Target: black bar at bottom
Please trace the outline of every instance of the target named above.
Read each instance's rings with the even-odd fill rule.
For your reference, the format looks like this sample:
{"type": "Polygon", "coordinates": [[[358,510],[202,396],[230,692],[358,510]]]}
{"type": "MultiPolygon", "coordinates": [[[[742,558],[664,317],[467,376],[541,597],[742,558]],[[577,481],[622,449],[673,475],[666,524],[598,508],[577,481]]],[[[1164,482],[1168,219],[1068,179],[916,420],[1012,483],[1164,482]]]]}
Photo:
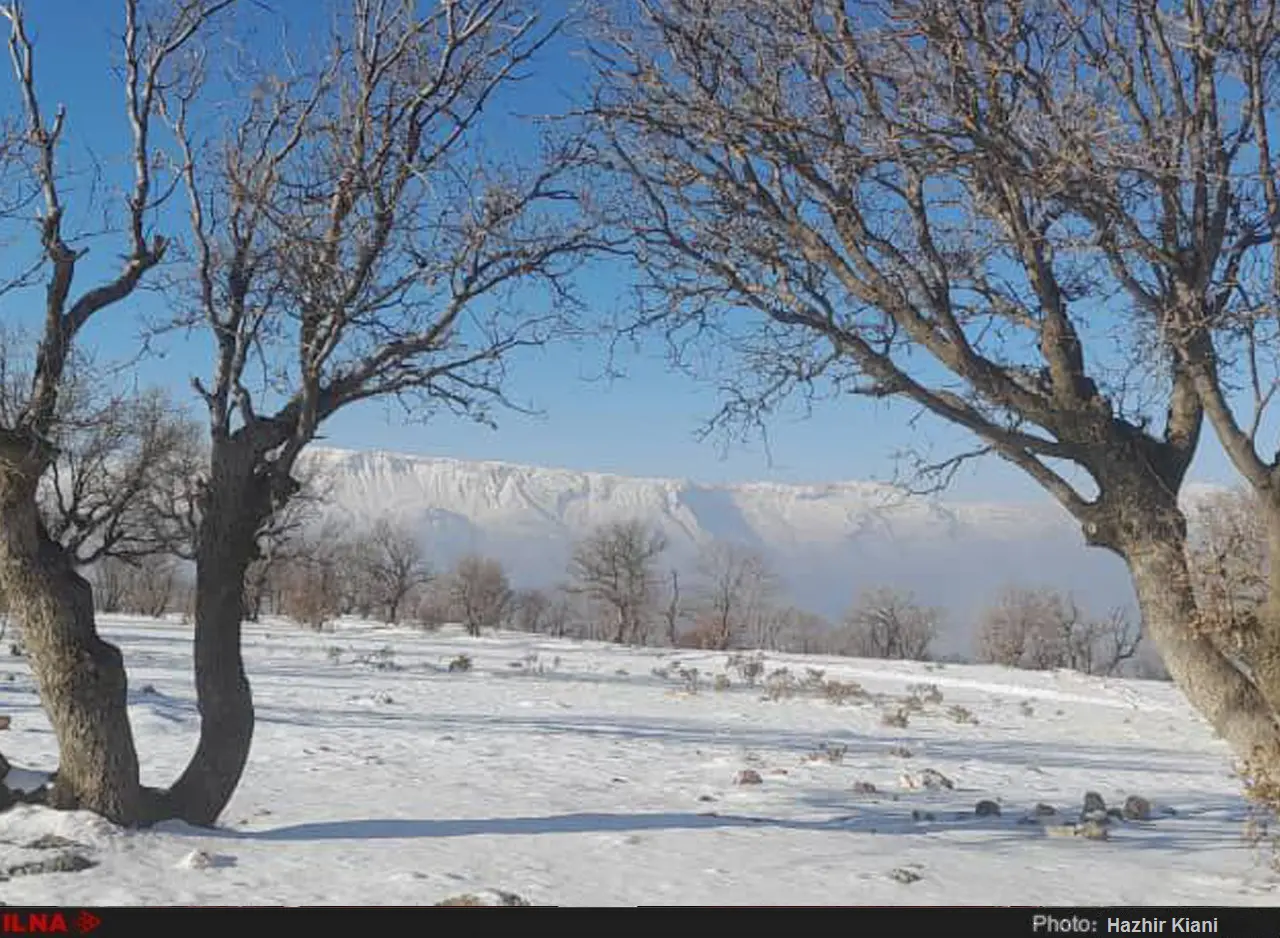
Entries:
{"type": "MultiPolygon", "coordinates": [[[[692,925],[709,912],[720,918],[746,913],[754,926],[761,915],[818,914],[848,927],[876,929],[873,934],[922,929],[936,935],[969,933],[987,936],[1105,936],[1152,935],[1173,938],[1180,935],[1217,935],[1237,938],[1280,938],[1280,908],[1202,907],[928,907],[653,907],[646,908],[649,913],[688,917],[692,925]]],[[[194,926],[233,929],[341,930],[350,933],[373,934],[431,925],[431,917],[447,910],[431,907],[154,907],[67,907],[63,908],[0,906],[0,935],[92,935],[97,938],[167,932],[194,926]]],[[[567,918],[610,910],[545,907],[534,915],[565,914],[567,918]]],[[[509,909],[507,914],[528,914],[509,909]]]]}

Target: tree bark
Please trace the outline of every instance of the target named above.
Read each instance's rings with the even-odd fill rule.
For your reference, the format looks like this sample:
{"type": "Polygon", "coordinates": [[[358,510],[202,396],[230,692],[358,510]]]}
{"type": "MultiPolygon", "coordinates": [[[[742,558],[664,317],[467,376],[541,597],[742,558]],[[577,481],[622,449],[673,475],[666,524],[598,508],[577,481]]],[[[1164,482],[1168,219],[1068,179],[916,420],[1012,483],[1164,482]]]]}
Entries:
{"type": "Polygon", "coordinates": [[[251,746],[255,717],[251,688],[245,672],[241,646],[245,577],[255,554],[259,524],[269,512],[270,501],[264,480],[254,475],[248,447],[234,440],[216,442],[210,464],[210,477],[204,493],[196,549],[197,572],[194,635],[195,680],[201,723],[199,743],[189,764],[167,795],[170,814],[200,826],[212,826],[229,802],[243,774],[251,746]]]}
{"type": "Polygon", "coordinates": [[[1178,538],[1167,535],[1131,541],[1123,551],[1135,585],[1145,629],[1162,654],[1167,670],[1193,707],[1202,714],[1236,754],[1248,776],[1280,779],[1280,729],[1275,713],[1264,692],[1219,649],[1202,628],[1188,572],[1183,543],[1178,538]]]}
{"type": "Polygon", "coordinates": [[[34,494],[38,472],[25,472],[6,462],[0,485],[0,584],[18,621],[44,708],[58,740],[59,770],[46,802],[52,807],[89,810],[123,826],[143,823],[151,817],[148,798],[140,784],[139,761],[127,713],[127,678],[121,652],[97,634],[91,585],[77,573],[65,550],[48,536],[39,516],[34,494]]]}

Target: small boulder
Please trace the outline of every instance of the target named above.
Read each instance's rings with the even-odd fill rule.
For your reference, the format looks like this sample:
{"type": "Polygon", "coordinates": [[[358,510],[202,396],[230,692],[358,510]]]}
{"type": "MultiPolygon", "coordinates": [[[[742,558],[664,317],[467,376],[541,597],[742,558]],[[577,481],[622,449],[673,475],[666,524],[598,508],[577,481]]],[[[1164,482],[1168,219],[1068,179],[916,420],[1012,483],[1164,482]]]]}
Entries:
{"type": "Polygon", "coordinates": [[[1082,814],[1105,813],[1107,809],[1105,801],[1099,793],[1090,791],[1085,794],[1083,802],[1082,814]]]}
{"type": "Polygon", "coordinates": [[[1152,809],[1150,802],[1142,796],[1134,794],[1127,797],[1122,807],[1122,815],[1125,820],[1136,821],[1146,821],[1151,819],[1152,809]]]}
{"type": "Polygon", "coordinates": [[[763,781],[762,777],[759,772],[753,769],[744,769],[738,773],[735,779],[735,784],[742,785],[760,785],[763,781]]]}
{"type": "Polygon", "coordinates": [[[533,904],[517,894],[501,890],[484,890],[478,893],[465,894],[447,898],[434,904],[441,907],[528,907],[533,904]]]}
{"type": "Polygon", "coordinates": [[[1093,840],[1107,840],[1109,837],[1109,827],[1105,821],[1090,819],[1082,822],[1077,828],[1077,835],[1086,839],[1093,840]]]}
{"type": "Polygon", "coordinates": [[[999,817],[1001,813],[1000,805],[996,802],[991,800],[979,800],[975,806],[975,815],[979,817],[999,817]]]}
{"type": "Polygon", "coordinates": [[[1032,810],[1031,814],[1036,817],[1040,818],[1053,816],[1058,813],[1055,807],[1046,803],[1038,803],[1032,810]]]}
{"type": "Polygon", "coordinates": [[[63,852],[50,858],[16,865],[8,867],[4,872],[8,877],[14,877],[28,875],[38,875],[50,873],[66,873],[83,871],[95,867],[97,862],[79,853],[69,852],[63,852]]]}
{"type": "Polygon", "coordinates": [[[866,781],[856,781],[852,787],[852,791],[857,794],[862,794],[866,795],[875,794],[879,791],[874,784],[866,781]]]}
{"type": "Polygon", "coordinates": [[[950,790],[954,788],[954,782],[940,772],[932,769],[925,769],[920,776],[922,786],[927,789],[932,790],[936,790],[943,789],[950,790]]]}

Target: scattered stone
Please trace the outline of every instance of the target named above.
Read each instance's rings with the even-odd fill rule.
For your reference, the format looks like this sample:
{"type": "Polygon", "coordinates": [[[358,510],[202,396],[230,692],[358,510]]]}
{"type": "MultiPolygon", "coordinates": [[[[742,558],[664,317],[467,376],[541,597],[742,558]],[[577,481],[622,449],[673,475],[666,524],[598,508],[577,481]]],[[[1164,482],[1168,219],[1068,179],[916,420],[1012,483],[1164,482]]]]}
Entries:
{"type": "Polygon", "coordinates": [[[1058,813],[1055,807],[1046,803],[1038,803],[1032,810],[1032,814],[1036,817],[1047,817],[1056,815],[1058,813]]]}
{"type": "Polygon", "coordinates": [[[177,865],[182,868],[200,870],[204,869],[228,867],[236,865],[236,858],[226,855],[212,854],[202,850],[195,850],[184,856],[177,865]]]}
{"type": "Polygon", "coordinates": [[[868,795],[877,793],[878,789],[874,784],[866,781],[856,781],[852,787],[852,791],[857,794],[864,794],[868,795]]]}
{"type": "Polygon", "coordinates": [[[439,907],[491,907],[495,906],[514,907],[528,907],[533,904],[516,894],[500,890],[486,890],[480,893],[474,893],[464,894],[448,898],[434,904],[439,907]]]}
{"type": "Polygon", "coordinates": [[[889,754],[901,758],[911,758],[915,755],[912,750],[905,746],[897,745],[890,748],[889,754]]]}
{"type": "Polygon", "coordinates": [[[1127,797],[1123,806],[1122,815],[1125,820],[1131,820],[1146,821],[1151,819],[1152,809],[1150,802],[1142,796],[1134,794],[1127,797]]]}
{"type": "Polygon", "coordinates": [[[916,810],[912,810],[912,817],[913,821],[922,822],[931,822],[936,820],[936,816],[931,812],[916,810]]]}
{"type": "Polygon", "coordinates": [[[1092,840],[1107,840],[1109,836],[1109,827],[1104,821],[1088,820],[1077,824],[1047,825],[1043,828],[1047,836],[1053,837],[1072,838],[1077,837],[1092,840]]]}
{"type": "Polygon", "coordinates": [[[1107,815],[1107,807],[1105,801],[1099,793],[1091,791],[1085,793],[1081,814],[1081,820],[1092,820],[1105,819],[1107,815]]]}
{"type": "Polygon", "coordinates": [[[893,870],[888,874],[890,878],[902,884],[908,885],[919,881],[922,877],[919,873],[905,867],[901,867],[893,870]]]}
{"type": "Polygon", "coordinates": [[[26,849],[37,849],[35,850],[78,848],[85,849],[86,845],[55,834],[44,834],[39,837],[25,844],[26,849]]]}
{"type": "Polygon", "coordinates": [[[699,796],[698,801],[703,802],[713,802],[717,799],[712,795],[708,794],[704,794],[699,796]]]}
{"type": "Polygon", "coordinates": [[[1091,819],[1084,821],[1077,827],[1077,835],[1092,840],[1107,840],[1109,837],[1109,827],[1105,821],[1091,819]]]}
{"type": "Polygon", "coordinates": [[[153,684],[145,684],[140,690],[140,694],[148,696],[156,695],[159,693],[153,684]]]}
{"type": "Polygon", "coordinates": [[[97,862],[79,853],[65,852],[50,858],[11,866],[4,870],[4,877],[14,877],[28,875],[37,875],[49,873],[66,873],[83,871],[96,866],[97,862]]]}
{"type": "Polygon", "coordinates": [[[975,815],[979,817],[999,817],[1001,814],[1001,808],[995,801],[989,800],[979,800],[975,807],[975,815]]]}
{"type": "Polygon", "coordinates": [[[742,785],[757,785],[762,784],[763,780],[759,772],[753,769],[744,769],[738,773],[735,779],[735,784],[742,785]]]}
{"type": "Polygon", "coordinates": [[[954,788],[954,783],[942,773],[932,769],[925,769],[917,774],[905,773],[900,777],[904,788],[917,789],[921,788],[934,791],[943,789],[950,790],[954,788]]]}

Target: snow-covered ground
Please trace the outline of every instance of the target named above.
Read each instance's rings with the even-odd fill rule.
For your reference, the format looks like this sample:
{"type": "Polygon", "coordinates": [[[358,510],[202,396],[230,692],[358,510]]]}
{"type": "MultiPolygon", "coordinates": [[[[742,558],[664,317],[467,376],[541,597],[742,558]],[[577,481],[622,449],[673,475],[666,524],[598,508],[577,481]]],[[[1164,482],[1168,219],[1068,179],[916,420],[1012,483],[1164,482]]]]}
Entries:
{"type": "MultiPolygon", "coordinates": [[[[775,700],[745,680],[724,654],[625,648],[509,633],[473,640],[450,628],[434,634],[348,623],[324,635],[273,622],[246,628],[246,652],[259,712],[253,754],[243,782],[216,832],[171,823],[150,831],[123,832],[92,816],[23,806],[0,815],[0,872],[61,854],[78,854],[97,864],[83,871],[18,875],[0,883],[0,902],[15,904],[430,904],[455,895],[500,888],[548,904],[1274,904],[1279,897],[1269,854],[1244,837],[1247,812],[1226,751],[1170,685],[980,667],[767,655],[765,672],[786,666],[800,686],[775,700]],[[1106,841],[1058,835],[1091,789],[1116,806],[1135,793],[1154,802],[1152,820],[1111,823],[1106,841]],[[838,703],[816,689],[818,681],[858,682],[870,696],[838,703]],[[903,727],[882,721],[914,693],[903,727]],[[942,774],[954,787],[923,788],[926,769],[942,774]],[[1040,803],[1056,806],[1063,815],[1027,822],[1040,803]],[[976,816],[979,800],[999,802],[999,816],[976,816]],[[447,669],[460,654],[471,657],[470,671],[447,669]],[[758,775],[759,784],[737,784],[746,769],[758,775]]],[[[131,671],[132,716],[149,785],[173,780],[193,747],[197,729],[186,626],[105,617],[102,632],[123,646],[131,671]]],[[[10,783],[56,762],[54,741],[20,659],[0,659],[0,713],[13,717],[0,748],[15,766],[10,783]]]]}

